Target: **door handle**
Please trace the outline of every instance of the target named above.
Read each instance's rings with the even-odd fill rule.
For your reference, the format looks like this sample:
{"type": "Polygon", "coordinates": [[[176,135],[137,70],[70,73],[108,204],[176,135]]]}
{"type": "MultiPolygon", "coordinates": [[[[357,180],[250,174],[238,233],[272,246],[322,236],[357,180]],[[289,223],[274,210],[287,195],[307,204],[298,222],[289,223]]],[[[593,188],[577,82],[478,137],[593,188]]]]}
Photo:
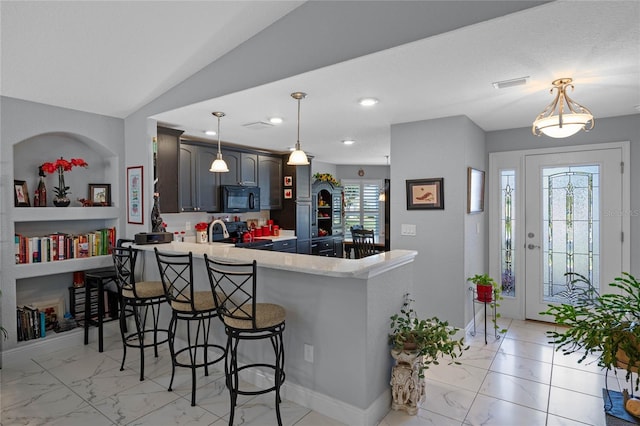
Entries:
{"type": "Polygon", "coordinates": [[[535,245],[530,243],[525,247],[531,250],[535,248],[540,248],[540,246],[539,245],[535,245]]]}

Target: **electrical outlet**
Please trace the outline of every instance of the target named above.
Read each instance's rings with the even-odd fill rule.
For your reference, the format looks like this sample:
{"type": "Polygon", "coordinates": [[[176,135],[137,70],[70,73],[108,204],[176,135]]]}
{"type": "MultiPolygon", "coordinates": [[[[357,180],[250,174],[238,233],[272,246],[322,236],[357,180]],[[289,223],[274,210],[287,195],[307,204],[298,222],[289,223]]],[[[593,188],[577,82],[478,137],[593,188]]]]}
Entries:
{"type": "Polygon", "coordinates": [[[308,344],[304,344],[304,360],[310,363],[314,363],[314,350],[313,346],[308,344]]]}
{"type": "Polygon", "coordinates": [[[189,221],[188,220],[185,224],[185,230],[190,230],[191,228],[191,222],[189,221]]]}

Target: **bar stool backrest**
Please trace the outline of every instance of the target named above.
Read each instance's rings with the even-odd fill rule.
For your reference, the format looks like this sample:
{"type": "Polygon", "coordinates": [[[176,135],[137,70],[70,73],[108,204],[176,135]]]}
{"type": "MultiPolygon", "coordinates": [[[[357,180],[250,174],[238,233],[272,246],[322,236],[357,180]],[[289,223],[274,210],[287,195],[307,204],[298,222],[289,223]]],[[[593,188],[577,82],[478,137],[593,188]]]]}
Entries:
{"type": "Polygon", "coordinates": [[[355,255],[355,258],[358,259],[377,254],[374,241],[374,230],[356,229],[352,229],[352,238],[355,255]]]}
{"type": "Polygon", "coordinates": [[[117,246],[112,248],[112,255],[116,273],[116,279],[120,292],[128,290],[132,292],[137,299],[137,296],[135,286],[135,278],[134,274],[138,250],[128,247],[117,246]]]}
{"type": "Polygon", "coordinates": [[[176,306],[171,302],[179,302],[179,304],[187,304],[191,307],[191,311],[196,311],[194,297],[193,274],[193,262],[192,253],[184,254],[172,254],[159,252],[157,248],[154,248],[159,269],[161,279],[165,292],[167,298],[172,306],[176,306]]]}
{"type": "Polygon", "coordinates": [[[216,307],[222,316],[245,321],[250,320],[253,328],[257,329],[256,318],[256,278],[257,264],[255,260],[250,263],[243,263],[229,262],[218,259],[209,258],[205,253],[204,258],[207,269],[216,307]]]}

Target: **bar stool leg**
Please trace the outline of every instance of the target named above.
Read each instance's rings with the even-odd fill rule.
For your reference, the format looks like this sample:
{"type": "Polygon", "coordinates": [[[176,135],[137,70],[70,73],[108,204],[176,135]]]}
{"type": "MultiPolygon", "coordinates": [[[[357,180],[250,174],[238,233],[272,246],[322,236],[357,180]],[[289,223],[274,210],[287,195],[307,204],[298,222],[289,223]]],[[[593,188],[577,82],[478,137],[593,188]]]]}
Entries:
{"type": "Polygon", "coordinates": [[[167,391],[172,391],[172,386],[175,374],[175,370],[176,366],[175,361],[175,354],[174,341],[177,325],[176,317],[175,313],[172,313],[172,318],[171,318],[168,331],[169,331],[169,347],[171,356],[172,364],[172,373],[170,383],[167,391]]]}
{"type": "Polygon", "coordinates": [[[140,313],[139,308],[134,305],[133,308],[133,315],[134,317],[140,351],[141,362],[140,367],[141,368],[140,373],[140,381],[144,381],[144,332],[143,334],[144,326],[144,321],[141,325],[140,313]]]}

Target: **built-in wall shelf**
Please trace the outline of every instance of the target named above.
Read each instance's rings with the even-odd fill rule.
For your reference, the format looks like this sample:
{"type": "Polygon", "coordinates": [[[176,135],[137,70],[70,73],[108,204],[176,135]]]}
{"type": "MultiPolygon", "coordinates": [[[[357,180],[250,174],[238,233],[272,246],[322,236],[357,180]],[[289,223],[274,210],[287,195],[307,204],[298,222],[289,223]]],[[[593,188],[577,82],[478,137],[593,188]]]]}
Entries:
{"type": "Polygon", "coordinates": [[[54,221],[70,221],[81,220],[104,219],[113,219],[118,218],[119,210],[117,207],[14,207],[14,222],[31,222],[54,221]]]}
{"type": "Polygon", "coordinates": [[[79,271],[98,268],[108,267],[113,265],[112,255],[105,255],[103,256],[95,256],[49,262],[41,263],[19,264],[14,266],[14,275],[15,279],[19,279],[79,271]]]}

